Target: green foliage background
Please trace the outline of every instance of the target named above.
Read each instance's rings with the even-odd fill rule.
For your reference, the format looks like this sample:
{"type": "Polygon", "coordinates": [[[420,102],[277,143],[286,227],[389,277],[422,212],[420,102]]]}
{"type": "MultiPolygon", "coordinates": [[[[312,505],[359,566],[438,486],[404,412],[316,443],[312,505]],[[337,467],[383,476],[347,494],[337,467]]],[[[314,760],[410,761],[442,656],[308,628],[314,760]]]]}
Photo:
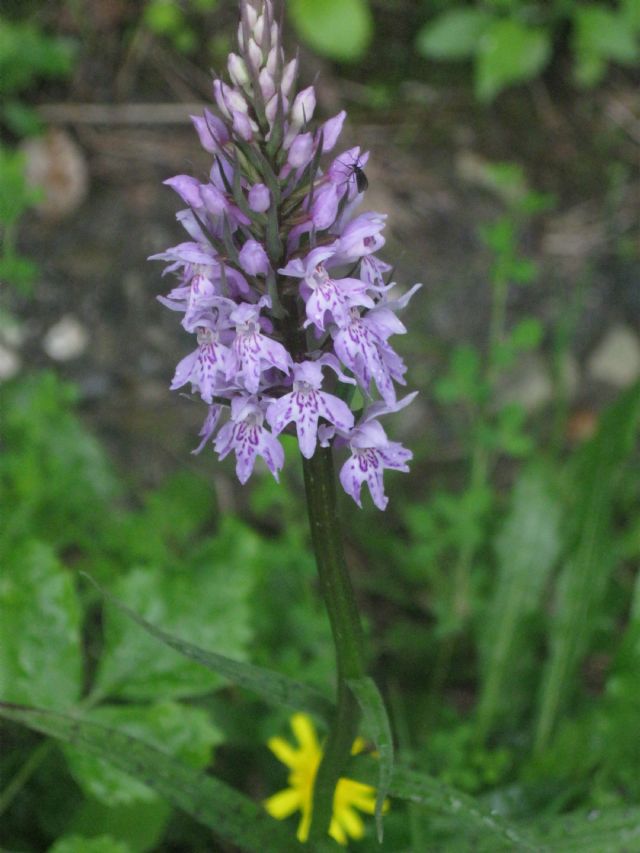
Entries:
{"type": "MultiPolygon", "coordinates": [[[[405,483],[388,478],[393,498],[386,516],[344,504],[349,553],[368,629],[372,668],[390,708],[399,761],[388,782],[393,805],[385,821],[385,850],[588,850],[598,853],[640,850],[640,751],[636,728],[640,709],[640,479],[637,475],[640,387],[631,387],[601,415],[597,432],[575,449],[565,444],[566,401],[559,381],[552,407],[553,430],[533,421],[519,405],[499,403],[498,387],[505,372],[544,345],[544,328],[535,316],[508,323],[504,308],[510,291],[535,285],[538,272],[522,249],[522,230],[554,202],[526,188],[520,171],[506,164],[486,175],[504,198],[504,214],[480,227],[493,313],[484,348],[458,344],[425,390],[462,449],[465,468],[455,484],[445,476],[424,479],[439,448],[416,447],[415,471],[405,483]]],[[[84,424],[78,391],[50,372],[32,372],[0,386],[0,699],[6,704],[0,772],[0,846],[11,850],[92,853],[212,849],[212,837],[235,841],[241,849],[293,850],[294,827],[269,821],[259,802],[284,785],[284,775],[264,746],[269,736],[286,732],[291,710],[306,707],[322,730],[332,689],[333,653],[329,629],[317,592],[293,445],[283,484],[258,476],[241,517],[221,510],[205,476],[182,471],[142,496],[84,424]]],[[[609,4],[496,2],[425,5],[410,61],[469,61],[477,97],[485,102],[545,71],[567,30],[576,84],[594,86],[612,65],[638,63],[638,0],[609,4]]],[[[74,46],[15,16],[0,20],[0,121],[13,140],[40,129],[27,95],[42,79],[64,79],[73,69],[74,46]]],[[[363,61],[379,33],[367,0],[291,0],[290,23],[311,48],[338,62],[363,61]]],[[[0,149],[0,279],[27,294],[37,274],[36,265],[16,251],[18,227],[39,195],[25,185],[21,156],[7,145],[0,149]]],[[[141,25],[185,55],[200,50],[198,21],[217,10],[216,0],[152,0],[141,7],[141,25]]],[[[378,775],[370,759],[354,760],[353,775],[376,783],[378,775]]],[[[207,46],[214,59],[228,48],[223,36],[207,46]]],[[[376,849],[372,828],[358,849],[376,849]]]]}

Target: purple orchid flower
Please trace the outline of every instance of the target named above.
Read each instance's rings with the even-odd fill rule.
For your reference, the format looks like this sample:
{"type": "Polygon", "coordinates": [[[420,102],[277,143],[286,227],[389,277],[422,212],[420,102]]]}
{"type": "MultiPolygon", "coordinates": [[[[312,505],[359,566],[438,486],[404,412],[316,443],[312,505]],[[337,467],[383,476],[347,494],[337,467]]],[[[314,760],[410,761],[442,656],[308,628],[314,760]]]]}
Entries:
{"type": "Polygon", "coordinates": [[[237,306],[230,316],[231,322],[235,324],[236,334],[227,363],[226,376],[228,380],[235,377],[250,393],[255,394],[259,391],[261,374],[268,367],[276,367],[284,373],[289,374],[292,361],[291,357],[282,344],[263,334],[260,323],[260,312],[263,306],[270,306],[270,298],[264,295],[256,305],[244,303],[237,306]]]}
{"type": "Polygon", "coordinates": [[[217,426],[223,407],[219,404],[213,404],[208,407],[207,415],[204,422],[199,432],[201,439],[200,443],[195,449],[190,452],[194,455],[197,455],[201,452],[212,437],[217,426]]]}
{"type": "Polygon", "coordinates": [[[417,397],[417,392],[413,392],[391,406],[381,402],[377,402],[368,407],[359,422],[349,434],[343,432],[339,434],[339,440],[349,445],[351,456],[342,466],[339,477],[344,490],[361,506],[360,496],[362,484],[367,484],[374,503],[381,511],[386,508],[388,500],[384,492],[383,475],[385,469],[390,468],[404,472],[409,470],[406,463],[412,458],[412,453],[403,447],[400,443],[389,441],[378,419],[382,415],[399,411],[409,405],[417,397]]]}
{"type": "Polygon", "coordinates": [[[397,442],[390,441],[379,421],[374,419],[361,424],[353,431],[349,440],[351,456],[343,465],[339,474],[340,482],[344,489],[361,508],[361,490],[363,483],[367,484],[374,503],[380,510],[384,510],[389,502],[384,491],[383,476],[384,470],[388,468],[404,472],[409,472],[407,463],[412,457],[412,453],[397,442]]]}
{"type": "Polygon", "coordinates": [[[386,215],[373,212],[366,212],[349,221],[342,230],[336,249],[336,255],[341,263],[352,263],[377,251],[384,245],[385,239],[380,233],[385,225],[386,215]]]}
{"type": "Polygon", "coordinates": [[[197,329],[197,337],[198,345],[197,349],[181,360],[177,366],[171,385],[171,391],[180,388],[190,382],[193,388],[198,391],[205,402],[212,404],[214,396],[218,395],[228,384],[225,380],[228,368],[230,349],[220,341],[220,333],[213,320],[207,321],[203,319],[202,324],[197,329]]]}
{"type": "Polygon", "coordinates": [[[307,319],[305,326],[312,324],[321,332],[325,332],[325,318],[327,314],[340,327],[348,324],[350,320],[349,306],[374,307],[374,301],[366,294],[367,284],[356,278],[331,279],[324,262],[330,260],[335,253],[334,246],[313,249],[304,260],[295,259],[278,271],[284,275],[302,278],[301,291],[305,304],[307,319]]]}
{"type": "Polygon", "coordinates": [[[322,391],[322,364],[333,366],[331,362],[303,361],[293,365],[293,391],[272,402],[267,411],[267,420],[277,436],[291,421],[295,423],[301,454],[307,458],[311,458],[315,452],[319,417],[324,418],[339,429],[349,430],[354,422],[353,414],[345,402],[334,395],[322,391]]]}
{"type": "Polygon", "coordinates": [[[231,400],[231,420],[221,428],[215,440],[215,449],[221,461],[233,450],[236,456],[236,474],[243,485],[250,477],[257,457],[261,455],[277,482],[279,473],[284,463],[284,451],[279,441],[263,426],[264,418],[263,406],[255,396],[238,395],[231,400]]]}
{"type": "Polygon", "coordinates": [[[404,375],[406,368],[402,360],[387,342],[387,338],[393,334],[406,332],[406,328],[391,311],[376,308],[361,317],[358,308],[350,308],[350,323],[334,331],[334,347],[336,353],[344,365],[353,371],[363,389],[369,394],[372,379],[386,404],[395,404],[396,394],[393,381],[405,385],[404,375]]]}

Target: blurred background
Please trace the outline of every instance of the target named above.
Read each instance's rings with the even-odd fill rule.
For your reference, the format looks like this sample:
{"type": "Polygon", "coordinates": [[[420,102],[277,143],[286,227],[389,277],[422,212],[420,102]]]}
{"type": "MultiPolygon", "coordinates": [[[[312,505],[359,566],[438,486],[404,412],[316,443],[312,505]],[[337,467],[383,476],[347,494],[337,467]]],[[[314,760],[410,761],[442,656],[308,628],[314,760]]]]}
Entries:
{"type": "MultiPolygon", "coordinates": [[[[389,704],[400,754],[414,764],[546,834],[572,831],[582,850],[640,850],[628,837],[639,803],[640,636],[638,422],[640,387],[640,3],[569,0],[288,0],[283,18],[289,55],[300,45],[301,86],[316,82],[320,119],[348,109],[342,144],[370,151],[365,208],[389,214],[384,256],[401,287],[424,282],[405,317],[409,332],[398,344],[420,397],[390,428],[415,454],[410,476],[386,475],[391,504],[385,514],[342,500],[350,564],[370,636],[371,665],[389,704]],[[610,814],[611,847],[557,821],[566,813],[588,814],[610,814]]],[[[287,732],[287,716],[170,656],[110,615],[78,573],[84,570],[149,618],[185,639],[331,689],[333,646],[315,587],[302,504],[301,476],[293,445],[281,487],[259,471],[244,490],[236,484],[232,461],[191,455],[204,414],[200,404],[167,390],[176,364],[191,343],[154,297],[166,288],[149,256],[183,240],[175,212],[181,203],[161,181],[181,172],[204,178],[210,165],[189,120],[211,101],[210,69],[222,70],[235,38],[237,7],[231,0],[3,0],[0,4],[0,559],[4,565],[0,591],[0,697],[58,709],[78,708],[155,741],[197,767],[206,767],[258,800],[285,786],[285,774],[263,745],[269,736],[287,732]]],[[[0,767],[0,845],[12,851],[90,851],[88,838],[105,836],[95,851],[228,850],[141,785],[100,763],[7,724],[0,767]]],[[[390,812],[385,850],[482,850],[482,831],[452,817],[390,812]]],[[[356,849],[377,849],[370,835],[356,849]]]]}

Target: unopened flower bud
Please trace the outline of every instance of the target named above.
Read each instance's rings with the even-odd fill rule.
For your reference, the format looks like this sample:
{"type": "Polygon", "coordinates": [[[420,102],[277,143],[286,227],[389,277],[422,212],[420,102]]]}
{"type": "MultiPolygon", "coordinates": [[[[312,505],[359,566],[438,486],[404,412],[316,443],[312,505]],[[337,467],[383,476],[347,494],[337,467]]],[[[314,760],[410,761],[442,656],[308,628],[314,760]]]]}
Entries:
{"type": "Polygon", "coordinates": [[[291,122],[298,127],[302,127],[312,119],[315,110],[316,102],[315,90],[313,86],[310,86],[296,94],[291,110],[291,122]]]}
{"type": "Polygon", "coordinates": [[[337,215],[340,198],[338,191],[335,185],[330,183],[325,185],[319,190],[314,199],[311,210],[311,217],[314,225],[319,231],[328,228],[335,220],[337,215]]]}
{"type": "Polygon", "coordinates": [[[215,99],[218,107],[225,117],[232,119],[232,112],[237,112],[248,113],[248,105],[241,93],[223,82],[219,80],[215,80],[213,86],[215,99]]]}
{"type": "Polygon", "coordinates": [[[257,19],[255,23],[252,28],[252,34],[253,38],[257,44],[262,44],[263,40],[264,32],[264,15],[260,15],[257,19]]]}
{"type": "Polygon", "coordinates": [[[233,129],[236,135],[245,141],[250,141],[253,137],[254,128],[251,121],[246,114],[238,111],[233,111],[232,115],[233,119],[233,129]]]}
{"type": "Polygon", "coordinates": [[[250,84],[250,80],[246,65],[243,59],[235,53],[230,53],[228,60],[228,71],[231,79],[236,86],[245,88],[250,84]]]}
{"type": "Polygon", "coordinates": [[[332,118],[327,120],[321,127],[323,139],[323,145],[322,149],[323,153],[330,151],[334,147],[341,132],[344,121],[347,113],[343,110],[332,118]]]}
{"type": "Polygon", "coordinates": [[[297,59],[293,58],[284,68],[282,77],[281,88],[282,92],[287,97],[290,93],[297,74],[297,59]]]}
{"type": "Polygon", "coordinates": [[[314,143],[312,133],[305,133],[297,136],[293,141],[289,149],[288,156],[288,162],[291,167],[297,169],[305,166],[312,158],[314,151],[314,143]]]}
{"type": "Polygon", "coordinates": [[[220,216],[229,210],[229,202],[223,193],[216,187],[210,183],[201,187],[200,193],[205,207],[208,212],[215,216],[220,216]]]}
{"type": "Polygon", "coordinates": [[[262,275],[266,275],[269,270],[269,260],[264,248],[259,242],[253,239],[248,239],[238,254],[241,267],[246,274],[251,276],[262,275]]]}
{"type": "Polygon", "coordinates": [[[267,69],[272,76],[276,76],[279,63],[279,58],[281,58],[281,54],[276,46],[273,46],[269,52],[267,59],[266,66],[267,69]]]}
{"type": "Polygon", "coordinates": [[[270,192],[264,184],[258,183],[253,186],[249,192],[248,199],[250,209],[255,212],[262,213],[269,209],[271,202],[270,192]]]}
{"type": "Polygon", "coordinates": [[[275,93],[275,83],[273,77],[265,67],[260,71],[259,78],[260,88],[265,102],[268,102],[275,93]]]}
{"type": "Polygon", "coordinates": [[[251,63],[256,72],[262,67],[263,61],[263,52],[254,39],[250,37],[249,41],[247,51],[251,63]]]}
{"type": "Polygon", "coordinates": [[[202,207],[203,202],[200,191],[201,187],[200,183],[196,178],[186,175],[179,175],[168,179],[163,182],[165,185],[170,186],[173,190],[177,192],[186,204],[195,209],[202,207]]]}
{"type": "Polygon", "coordinates": [[[226,126],[218,117],[213,115],[209,110],[204,110],[204,116],[191,116],[191,119],[197,131],[201,144],[206,151],[210,153],[218,153],[223,146],[229,141],[229,134],[226,126]]]}
{"type": "MultiPolygon", "coordinates": [[[[276,92],[267,104],[265,112],[270,125],[273,125],[274,122],[278,113],[278,104],[281,97],[280,93],[276,92]]],[[[282,98],[282,108],[284,113],[286,113],[288,109],[288,102],[286,98],[282,98]]]]}
{"type": "Polygon", "coordinates": [[[248,24],[252,31],[255,27],[258,19],[258,14],[256,9],[248,2],[245,7],[246,9],[246,13],[248,24]]]}

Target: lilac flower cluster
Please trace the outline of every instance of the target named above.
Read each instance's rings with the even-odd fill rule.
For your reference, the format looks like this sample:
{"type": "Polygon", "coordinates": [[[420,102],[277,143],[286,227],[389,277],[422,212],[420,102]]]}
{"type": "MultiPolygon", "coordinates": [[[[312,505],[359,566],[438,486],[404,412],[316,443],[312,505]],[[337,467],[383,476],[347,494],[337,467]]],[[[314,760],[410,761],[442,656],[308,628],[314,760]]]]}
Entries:
{"type": "Polygon", "coordinates": [[[408,405],[415,393],[398,400],[395,384],[404,385],[405,364],[389,344],[390,336],[407,332],[397,316],[420,284],[400,299],[391,298],[390,267],[375,254],[384,244],[385,215],[371,212],[356,214],[366,187],[363,170],[369,156],[357,147],[343,152],[323,171],[320,159],[335,147],[346,115],[343,111],[314,129],[311,124],[317,100],[312,86],[296,91],[297,58],[286,63],[271,0],[242,0],[237,52],[228,56],[229,83],[215,78],[212,88],[218,112],[192,118],[202,145],[213,160],[207,181],[181,174],[166,181],[187,205],[176,215],[190,239],[152,258],[167,262],[165,273],[177,273],[178,283],[160,302],[182,315],[182,327],[195,338],[196,348],[179,363],[170,388],[189,386],[209,405],[197,453],[210,441],[221,459],[235,452],[237,476],[245,484],[259,455],[276,478],[285,461],[279,433],[295,430],[302,455],[310,459],[319,445],[345,446],[350,454],[340,472],[340,483],[360,506],[362,484],[367,483],[376,507],[386,508],[382,474],[386,467],[405,472],[412,453],[388,438],[378,418],[408,405]],[[222,412],[229,418],[219,429],[222,412]]]}

